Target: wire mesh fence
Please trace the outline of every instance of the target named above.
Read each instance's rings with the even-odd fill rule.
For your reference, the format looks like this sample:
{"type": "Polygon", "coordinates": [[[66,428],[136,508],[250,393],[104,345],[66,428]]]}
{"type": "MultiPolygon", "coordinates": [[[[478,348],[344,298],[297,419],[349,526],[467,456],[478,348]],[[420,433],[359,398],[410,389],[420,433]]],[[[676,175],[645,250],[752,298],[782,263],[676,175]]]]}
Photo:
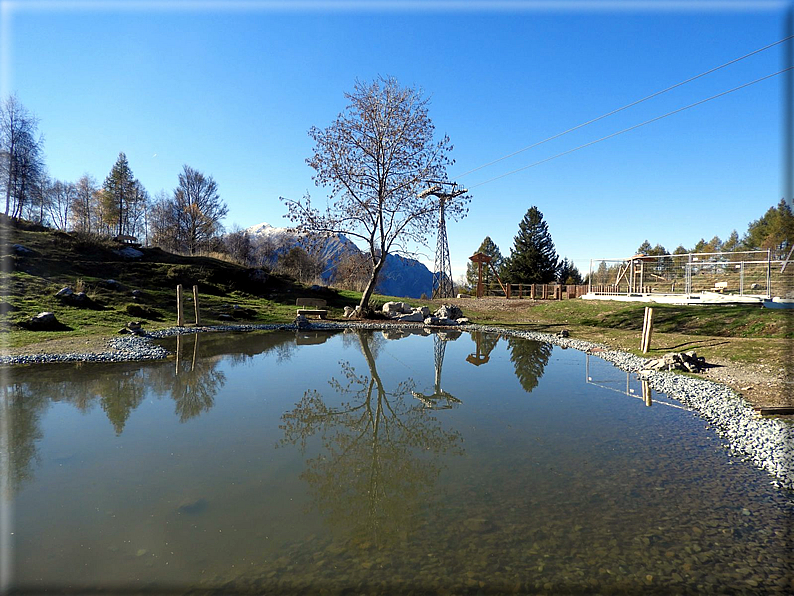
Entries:
{"type": "Polygon", "coordinates": [[[706,292],[737,296],[782,297],[794,297],[794,264],[784,260],[772,259],[771,251],[744,251],[740,252],[691,253],[655,256],[638,255],[627,259],[599,259],[591,260],[589,275],[589,293],[604,295],[657,294],[700,294],[706,292]]]}

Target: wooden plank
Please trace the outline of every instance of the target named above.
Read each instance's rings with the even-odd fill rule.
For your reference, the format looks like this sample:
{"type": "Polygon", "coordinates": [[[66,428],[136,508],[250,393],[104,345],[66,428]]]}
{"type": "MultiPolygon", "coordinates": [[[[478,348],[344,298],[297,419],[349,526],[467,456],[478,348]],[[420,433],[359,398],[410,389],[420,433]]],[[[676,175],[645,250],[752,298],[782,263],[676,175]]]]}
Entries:
{"type": "Polygon", "coordinates": [[[762,415],[794,415],[794,406],[755,406],[754,409],[757,412],[762,415]]]}
{"type": "Polygon", "coordinates": [[[182,284],[178,284],[176,289],[177,297],[177,327],[183,327],[184,325],[183,297],[183,288],[182,284]]]}

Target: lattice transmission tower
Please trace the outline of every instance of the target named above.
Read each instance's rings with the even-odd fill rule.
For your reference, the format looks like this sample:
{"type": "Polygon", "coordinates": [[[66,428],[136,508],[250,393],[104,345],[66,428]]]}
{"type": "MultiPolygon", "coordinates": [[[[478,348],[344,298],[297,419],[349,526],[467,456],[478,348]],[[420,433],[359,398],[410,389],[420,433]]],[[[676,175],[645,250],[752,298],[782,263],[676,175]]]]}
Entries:
{"type": "Polygon", "coordinates": [[[431,195],[439,197],[439,216],[437,234],[437,243],[433,275],[432,298],[450,298],[454,296],[454,290],[444,212],[446,203],[467,192],[465,188],[458,188],[456,183],[429,180],[428,182],[431,186],[417,194],[421,198],[431,195]],[[444,191],[444,186],[449,187],[449,191],[444,191]]]}

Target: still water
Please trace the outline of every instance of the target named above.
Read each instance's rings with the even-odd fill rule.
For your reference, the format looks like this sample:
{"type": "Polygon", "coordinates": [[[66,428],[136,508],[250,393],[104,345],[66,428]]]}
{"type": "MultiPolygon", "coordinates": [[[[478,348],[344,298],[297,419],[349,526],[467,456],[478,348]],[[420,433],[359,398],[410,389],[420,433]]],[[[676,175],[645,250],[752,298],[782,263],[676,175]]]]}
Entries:
{"type": "Polygon", "coordinates": [[[3,393],[4,471],[2,564],[5,586],[20,591],[155,593],[460,593],[786,593],[792,590],[792,495],[771,487],[769,477],[728,454],[711,429],[675,401],[643,390],[640,382],[595,357],[541,343],[483,333],[430,335],[362,331],[185,336],[166,344],[179,358],[147,364],[44,366],[15,370],[3,393]]]}

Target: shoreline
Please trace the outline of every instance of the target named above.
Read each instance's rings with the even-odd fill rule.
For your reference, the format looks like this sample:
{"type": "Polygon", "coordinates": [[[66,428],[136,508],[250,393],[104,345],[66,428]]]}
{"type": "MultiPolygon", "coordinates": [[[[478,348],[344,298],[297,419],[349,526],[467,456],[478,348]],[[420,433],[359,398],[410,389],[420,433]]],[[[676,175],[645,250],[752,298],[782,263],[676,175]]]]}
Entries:
{"type": "MultiPolygon", "coordinates": [[[[647,380],[652,390],[663,393],[679,402],[688,410],[706,421],[727,442],[725,446],[732,454],[752,463],[772,476],[771,484],[794,491],[794,424],[777,418],[763,418],[757,415],[749,404],[731,388],[719,382],[671,372],[643,371],[642,378],[647,380]]],[[[106,341],[107,350],[99,353],[52,353],[0,356],[0,365],[5,374],[12,373],[14,366],[59,363],[94,362],[123,362],[161,360],[169,356],[170,352],[154,344],[152,340],[197,333],[262,331],[277,330],[289,331],[326,329],[331,330],[357,329],[380,330],[396,328],[438,330],[483,331],[543,342],[588,353],[611,363],[618,369],[631,373],[640,374],[647,359],[613,349],[598,343],[537,332],[502,328],[497,326],[474,324],[451,327],[428,327],[421,323],[312,322],[308,326],[299,328],[296,324],[228,325],[183,328],[175,327],[150,332],[143,336],[131,335],[111,338],[106,341]]]]}

